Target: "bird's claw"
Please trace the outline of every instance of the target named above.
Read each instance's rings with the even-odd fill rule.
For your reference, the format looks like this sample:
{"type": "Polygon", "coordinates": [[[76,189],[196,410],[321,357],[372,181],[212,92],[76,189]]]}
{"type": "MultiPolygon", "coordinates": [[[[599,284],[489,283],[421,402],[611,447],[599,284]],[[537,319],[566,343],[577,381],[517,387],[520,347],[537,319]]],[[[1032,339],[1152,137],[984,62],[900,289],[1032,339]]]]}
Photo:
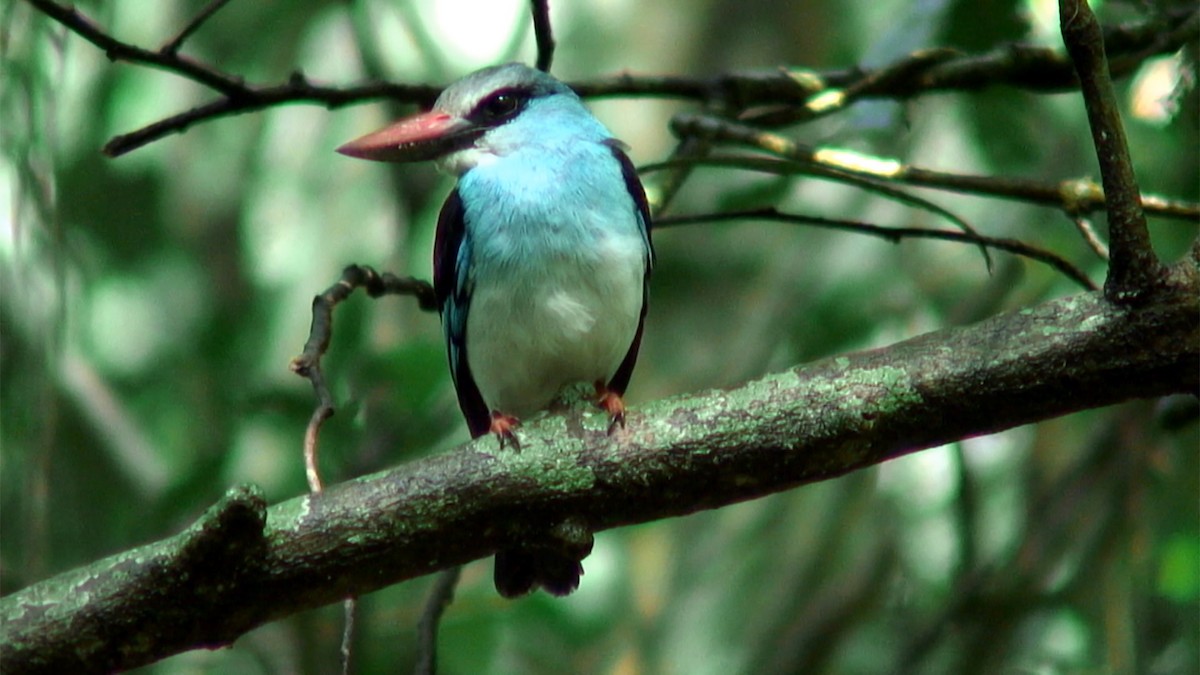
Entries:
{"type": "Polygon", "coordinates": [[[504,414],[498,411],[492,411],[489,432],[497,437],[501,450],[508,444],[516,451],[520,451],[520,443],[514,431],[516,427],[520,425],[520,420],[514,416],[504,414]]]}
{"type": "Polygon", "coordinates": [[[610,421],[607,432],[611,436],[618,427],[625,428],[625,406],[621,395],[609,389],[601,382],[596,382],[596,389],[598,396],[598,405],[608,413],[610,421]]]}

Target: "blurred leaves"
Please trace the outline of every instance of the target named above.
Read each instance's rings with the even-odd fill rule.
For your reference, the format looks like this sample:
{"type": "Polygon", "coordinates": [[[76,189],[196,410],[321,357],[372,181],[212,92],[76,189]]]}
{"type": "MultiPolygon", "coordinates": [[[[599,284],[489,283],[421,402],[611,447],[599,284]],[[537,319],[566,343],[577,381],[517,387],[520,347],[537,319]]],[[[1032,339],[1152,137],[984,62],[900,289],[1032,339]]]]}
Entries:
{"type": "MultiPolygon", "coordinates": [[[[392,115],[370,105],[334,112],[294,106],[209,122],[111,161],[98,152],[108,138],[206,100],[207,92],[168,74],[107,62],[102,54],[19,2],[0,7],[0,173],[8,186],[0,213],[0,590],[5,591],[177,529],[237,482],[258,482],[273,502],[305,491],[300,442],[313,403],[310,387],[285,368],[307,337],[310,301],[351,261],[427,277],[432,220],[447,187],[416,166],[392,172],[332,154],[332,147],[392,115]]],[[[1165,430],[1150,404],[1132,403],[918,454],[869,471],[736,507],[600,535],[580,591],[570,598],[503,601],[491,590],[489,562],[470,565],[442,627],[444,673],[571,672],[621,673],[1078,671],[1187,672],[1200,658],[1200,471],[1196,420],[1165,430]]],[[[1035,264],[1001,255],[990,278],[970,246],[910,241],[895,245],[853,235],[760,224],[694,226],[660,232],[649,327],[630,395],[635,402],[732,382],[813,358],[877,345],[1075,291],[1070,282],[1035,264]]],[[[984,51],[1011,41],[1038,39],[1045,2],[901,2],[731,3],[676,0],[670,3],[560,3],[553,6],[559,61],[566,75],[596,75],[632,66],[647,72],[717,72],[737,67],[878,65],[925,46],[984,51]]],[[[452,16],[429,0],[398,8],[381,0],[286,3],[229,2],[180,52],[251,81],[281,81],[297,70],[343,84],[381,75],[412,83],[438,83],[507,56],[516,25],[482,18],[482,2],[452,16]]],[[[444,448],[466,436],[447,377],[437,321],[406,299],[359,299],[339,307],[327,369],[340,411],[323,429],[323,467],[329,481],[346,479],[444,448]]],[[[1056,180],[1097,175],[1082,106],[1076,95],[1039,96],[997,88],[980,94],[921,98],[867,117],[860,109],[794,131],[804,141],[828,141],[944,170],[1056,180]]],[[[899,224],[923,225],[931,217],[851,188],[803,179],[698,168],[672,208],[679,213],[776,205],[800,212],[899,224]]],[[[336,668],[342,608],[331,607],[259,629],[227,651],[180,655],[146,672],[330,672],[336,668]]],[[[1165,124],[1142,123],[1125,113],[1143,189],[1194,201],[1200,194],[1195,87],[1180,89],[1177,114],[1165,124]]],[[[937,194],[938,201],[989,235],[1021,238],[1055,250],[1098,277],[1103,270],[1060,213],[990,200],[937,194]]],[[[362,599],[354,672],[405,670],[427,580],[362,599]]],[[[196,0],[143,4],[79,2],[79,7],[122,39],[157,49],[206,3],[196,0]]],[[[629,98],[604,104],[603,116],[642,162],[661,160],[646,149],[667,147],[666,106],[629,98]]],[[[1168,260],[1181,256],[1197,235],[1194,225],[1152,221],[1155,244],[1168,260]]],[[[531,60],[531,35],[517,57],[531,60]]]]}

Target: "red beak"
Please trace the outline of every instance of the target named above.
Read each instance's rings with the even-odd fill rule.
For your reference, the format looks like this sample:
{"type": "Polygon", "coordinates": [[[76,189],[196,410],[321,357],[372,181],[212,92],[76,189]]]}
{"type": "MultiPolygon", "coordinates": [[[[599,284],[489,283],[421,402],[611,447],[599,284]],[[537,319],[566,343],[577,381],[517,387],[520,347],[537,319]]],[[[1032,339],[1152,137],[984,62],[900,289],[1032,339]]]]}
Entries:
{"type": "Polygon", "coordinates": [[[469,121],[438,111],[429,111],[400,120],[392,125],[349,142],[336,149],[338,153],[352,157],[377,161],[402,162],[420,161],[434,159],[473,141],[479,130],[469,121]]]}

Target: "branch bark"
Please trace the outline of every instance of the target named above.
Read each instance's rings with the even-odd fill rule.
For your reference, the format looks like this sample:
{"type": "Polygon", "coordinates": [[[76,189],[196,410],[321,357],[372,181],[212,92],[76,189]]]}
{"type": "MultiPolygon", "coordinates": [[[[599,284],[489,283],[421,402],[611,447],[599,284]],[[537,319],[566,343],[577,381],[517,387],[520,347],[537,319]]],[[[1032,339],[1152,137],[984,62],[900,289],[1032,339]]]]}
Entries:
{"type": "Polygon", "coordinates": [[[339,485],[267,508],[254,488],[237,488],[185,533],[71,571],[0,599],[4,635],[0,653],[6,672],[105,672],[138,666],[187,649],[223,646],[262,623],[486,556],[521,532],[573,517],[601,530],[714,508],[831,478],[928,447],[1130,399],[1197,391],[1200,378],[1200,274],[1193,259],[1172,268],[1162,291],[1135,309],[1108,303],[1099,292],[1077,295],[992,318],[974,326],[937,331],[884,349],[839,356],[771,375],[731,390],[715,390],[654,402],[631,412],[628,431],[610,439],[603,415],[574,409],[523,426],[521,453],[497,450],[494,439],[483,438],[445,454],[339,485]]]}
{"type": "Polygon", "coordinates": [[[1156,289],[1158,280],[1165,271],[1155,255],[1152,245],[1116,97],[1110,75],[1101,26],[1086,0],[1060,0],[1060,21],[1063,40],[1077,71],[1102,177],[1108,217],[1110,241],[1110,266],[1105,288],[1108,298],[1115,302],[1135,301],[1156,289]]]}

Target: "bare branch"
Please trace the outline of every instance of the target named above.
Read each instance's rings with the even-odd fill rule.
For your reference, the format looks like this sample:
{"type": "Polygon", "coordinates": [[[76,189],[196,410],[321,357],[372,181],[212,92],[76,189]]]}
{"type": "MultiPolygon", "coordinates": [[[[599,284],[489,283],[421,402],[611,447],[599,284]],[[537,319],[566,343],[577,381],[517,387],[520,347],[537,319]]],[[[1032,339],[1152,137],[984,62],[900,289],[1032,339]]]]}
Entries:
{"type": "MultiPolygon", "coordinates": [[[[726,166],[770,173],[778,175],[807,175],[852,185],[890,200],[930,212],[947,220],[969,235],[978,235],[976,229],[963,218],[949,210],[927,199],[906,192],[874,176],[866,176],[850,171],[844,171],[839,166],[831,167],[819,162],[807,163],[752,157],[739,157],[711,156],[691,161],[673,159],[665,162],[644,166],[639,171],[647,172],[670,168],[702,166],[726,166]]],[[[989,272],[993,269],[993,262],[986,247],[980,247],[989,272]]]]}
{"type": "Polygon", "coordinates": [[[433,585],[418,624],[418,633],[417,658],[414,670],[417,675],[434,675],[437,671],[437,643],[438,629],[442,615],[451,602],[461,574],[462,566],[455,566],[439,574],[433,585]]]}
{"type": "Polygon", "coordinates": [[[319,402],[306,426],[303,444],[303,454],[306,478],[310,492],[317,493],[323,491],[323,483],[320,476],[319,461],[319,449],[320,431],[325,421],[332,417],[336,409],[324,377],[323,371],[318,364],[306,371],[304,376],[310,380],[317,395],[319,402]]]}
{"type": "Polygon", "coordinates": [[[550,71],[556,45],[553,35],[550,17],[549,0],[531,0],[531,10],[537,48],[536,68],[544,72],[550,71]]]}
{"type": "Polygon", "coordinates": [[[1116,95],[1111,82],[1100,25],[1086,0],[1059,0],[1060,22],[1063,39],[1079,77],[1106,196],[1110,245],[1110,264],[1105,286],[1106,297],[1115,302],[1135,302],[1157,287],[1165,272],[1152,247],[1144,213],[1140,204],[1140,192],[1133,169],[1116,95]]]}
{"type": "MultiPolygon", "coordinates": [[[[1055,183],[1019,178],[992,176],[978,176],[936,171],[909,165],[897,179],[905,184],[948,190],[962,193],[986,195],[1057,208],[1068,214],[1088,214],[1105,210],[1105,199],[1103,189],[1090,179],[1067,179],[1055,183]]],[[[1159,217],[1200,223],[1200,204],[1151,194],[1143,194],[1142,199],[1147,211],[1159,217]]]]}
{"type": "Polygon", "coordinates": [[[114,137],[102,149],[108,157],[117,157],[171,134],[184,131],[196,123],[217,118],[258,111],[284,103],[306,102],[318,104],[333,109],[370,99],[387,99],[409,102],[424,106],[430,106],[440,92],[440,88],[428,85],[369,84],[343,89],[313,85],[302,74],[295,74],[287,84],[267,88],[244,89],[239,96],[222,98],[161,120],[130,133],[114,137]]]}
{"type": "Polygon", "coordinates": [[[134,63],[171,72],[204,85],[229,97],[234,98],[247,94],[249,90],[241,79],[223,73],[207,65],[179,55],[171,51],[153,51],[131,45],[114,38],[73,7],[65,7],[49,0],[27,0],[33,6],[104,51],[109,60],[134,63]]]}
{"type": "Polygon", "coordinates": [[[179,33],[159,50],[161,54],[176,54],[184,42],[210,18],[230,0],[211,0],[179,33]]]}
{"type": "MultiPolygon", "coordinates": [[[[790,69],[728,73],[709,77],[615,75],[601,79],[571,83],[578,93],[588,97],[633,96],[680,98],[705,102],[724,101],[734,108],[779,104],[810,105],[810,96],[831,90],[856,90],[863,81],[873,83],[856,94],[860,98],[886,98],[903,100],[930,93],[980,90],[995,86],[1006,86],[1034,92],[1063,92],[1078,89],[1079,83],[1070,60],[1063,52],[1040,46],[1012,44],[981,54],[956,54],[949,56],[942,50],[932,50],[902,59],[901,67],[885,66],[876,71],[859,68],[822,71],[790,69]],[[879,77],[880,72],[906,76],[879,77]],[[914,64],[922,67],[905,71],[914,64]]],[[[1150,56],[1172,53],[1200,36],[1200,9],[1176,8],[1158,17],[1104,28],[1106,40],[1111,40],[1109,65],[1115,78],[1130,74],[1150,56]]]]}
{"type": "Polygon", "coordinates": [[[314,298],[312,305],[313,316],[309,336],[300,355],[293,359],[289,366],[292,371],[310,380],[318,401],[306,430],[304,444],[306,475],[311,492],[320,493],[323,488],[319,473],[318,454],[320,427],[336,412],[333,397],[325,381],[321,361],[332,339],[332,310],[358,288],[365,288],[369,296],[376,297],[387,295],[410,295],[416,297],[421,308],[427,311],[436,310],[437,304],[433,288],[429,283],[411,277],[401,278],[389,273],[380,274],[370,267],[352,265],[345,268],[339,281],[314,298]]]}
{"type": "MultiPolygon", "coordinates": [[[[737,156],[714,156],[701,159],[675,160],[643,166],[641,171],[653,171],[673,167],[682,160],[701,165],[725,166],[787,174],[806,174],[835,178],[840,174],[970,194],[984,195],[1058,208],[1069,215],[1094,213],[1105,209],[1104,192],[1094,182],[1084,179],[1048,183],[1029,179],[959,174],[937,171],[902,163],[897,160],[873,157],[826,148],[809,147],[776,134],[708,115],[679,114],[672,121],[672,129],[677,135],[729,142],[767,152],[790,161],[772,166],[769,159],[737,156]]],[[[1145,210],[1157,216],[1200,223],[1200,204],[1153,195],[1142,195],[1145,210]]]]}
{"type": "Polygon", "coordinates": [[[895,63],[871,72],[864,73],[862,77],[841,89],[829,89],[800,106],[790,106],[741,117],[741,121],[752,124],[766,126],[781,126],[799,123],[839,111],[856,101],[871,96],[874,92],[885,91],[919,80],[923,74],[942,64],[963,56],[958,51],[944,48],[917,51],[895,63]]]}
{"type": "Polygon", "coordinates": [[[764,220],[794,224],[810,225],[827,229],[855,232],[883,238],[897,244],[905,238],[921,238],[977,244],[982,247],[1001,250],[1045,263],[1067,276],[1087,290],[1096,290],[1096,286],[1083,272],[1066,260],[1051,252],[1015,239],[990,237],[971,232],[903,227],[886,227],[864,222],[782,213],[772,208],[729,212],[689,216],[671,216],[656,220],[655,227],[662,228],[700,223],[721,222],[739,220],[764,220]]]}
{"type": "Polygon", "coordinates": [[[1088,218],[1084,216],[1073,216],[1071,220],[1091,250],[1101,259],[1105,261],[1109,261],[1109,251],[1107,246],[1100,239],[1088,218]]]}
{"type": "MultiPolygon", "coordinates": [[[[584,97],[667,97],[720,105],[722,110],[734,111],[762,105],[811,106],[811,96],[824,91],[829,95],[815,99],[820,110],[832,111],[831,101],[870,98],[906,99],[933,92],[975,90],[999,84],[1034,91],[1067,91],[1079,86],[1070,62],[1063,53],[1042,47],[1012,45],[981,55],[961,55],[943,50],[922,52],[875,71],[854,68],[819,72],[801,69],[742,72],[706,77],[653,76],[624,74],[570,83],[584,97]]],[[[223,98],[168,117],[136,131],[113,138],[103,150],[113,158],[199,122],[289,103],[310,103],[332,108],[379,99],[429,106],[437,96],[440,86],[373,83],[342,88],[314,85],[297,73],[286,83],[266,86],[254,85],[169,50],[152,51],[127,44],[107,34],[81,13],[48,0],[28,0],[33,6],[106,52],[109,58],[172,72],[216,90],[223,98]]],[[[1127,74],[1151,56],[1175,51],[1200,34],[1200,10],[1173,10],[1160,17],[1104,29],[1114,43],[1110,64],[1116,77],[1127,74]]],[[[546,50],[539,47],[539,58],[545,58],[546,50]]]]}

